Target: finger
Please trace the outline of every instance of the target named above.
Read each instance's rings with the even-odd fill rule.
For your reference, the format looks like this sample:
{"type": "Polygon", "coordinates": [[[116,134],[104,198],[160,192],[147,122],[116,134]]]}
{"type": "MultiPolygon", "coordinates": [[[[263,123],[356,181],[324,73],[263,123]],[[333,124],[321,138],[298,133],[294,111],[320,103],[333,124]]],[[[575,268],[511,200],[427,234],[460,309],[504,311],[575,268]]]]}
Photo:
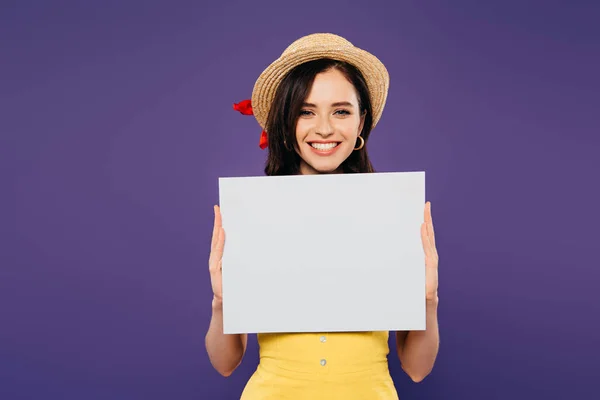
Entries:
{"type": "Polygon", "coordinates": [[[225,235],[224,229],[222,227],[218,229],[217,234],[217,238],[214,249],[212,249],[209,263],[209,267],[211,271],[216,271],[220,269],[221,262],[224,249],[225,235]]]}
{"type": "Polygon", "coordinates": [[[219,255],[219,259],[222,256],[224,248],[225,240],[225,232],[223,228],[219,226],[219,234],[216,246],[216,250],[218,255],[219,255]]]}
{"type": "Polygon", "coordinates": [[[426,204],[424,212],[424,219],[426,226],[428,235],[430,238],[431,243],[434,248],[435,248],[435,233],[434,231],[431,210],[431,202],[426,202],[426,204]]]}
{"type": "Polygon", "coordinates": [[[427,231],[427,225],[424,221],[421,226],[421,235],[426,259],[430,261],[431,263],[428,262],[427,265],[437,265],[438,259],[437,251],[427,231]]]}
{"type": "Polygon", "coordinates": [[[421,224],[421,236],[423,248],[424,252],[427,257],[431,256],[431,244],[427,230],[427,225],[425,222],[421,224]]]}
{"type": "Polygon", "coordinates": [[[222,226],[222,217],[220,212],[220,208],[217,204],[213,207],[214,209],[214,222],[212,239],[211,244],[211,251],[215,246],[218,239],[218,235],[219,235],[218,231],[222,226]]]}
{"type": "Polygon", "coordinates": [[[435,233],[434,228],[432,215],[431,208],[431,202],[429,202],[429,212],[428,210],[429,218],[429,230],[433,247],[435,248],[435,233]]]}
{"type": "Polygon", "coordinates": [[[213,207],[213,215],[214,213],[213,222],[213,227],[211,243],[211,252],[214,248],[217,240],[218,233],[217,228],[217,207],[215,204],[213,207]]]}

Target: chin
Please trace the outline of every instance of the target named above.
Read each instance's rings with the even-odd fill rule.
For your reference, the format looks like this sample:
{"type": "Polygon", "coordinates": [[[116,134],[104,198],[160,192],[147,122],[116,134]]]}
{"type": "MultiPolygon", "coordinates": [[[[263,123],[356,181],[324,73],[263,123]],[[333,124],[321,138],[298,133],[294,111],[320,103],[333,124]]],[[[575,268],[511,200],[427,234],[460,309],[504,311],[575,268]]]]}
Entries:
{"type": "Polygon", "coordinates": [[[308,160],[307,166],[311,169],[317,173],[322,174],[327,174],[336,173],[340,169],[341,165],[340,163],[332,162],[324,162],[320,160],[316,162],[311,162],[314,160],[308,160]]]}
{"type": "Polygon", "coordinates": [[[340,166],[338,165],[334,167],[327,167],[319,168],[315,168],[316,171],[321,174],[330,174],[338,172],[340,166]]]}

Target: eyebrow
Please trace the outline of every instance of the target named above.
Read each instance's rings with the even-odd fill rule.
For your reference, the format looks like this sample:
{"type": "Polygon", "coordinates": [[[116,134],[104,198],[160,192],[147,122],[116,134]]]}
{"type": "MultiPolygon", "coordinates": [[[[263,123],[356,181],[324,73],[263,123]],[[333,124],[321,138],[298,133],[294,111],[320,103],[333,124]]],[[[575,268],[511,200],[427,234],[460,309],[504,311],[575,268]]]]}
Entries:
{"type": "MultiPolygon", "coordinates": [[[[352,107],[353,105],[352,103],[345,101],[341,101],[343,102],[337,102],[332,104],[331,106],[334,107],[340,107],[345,106],[352,107]]],[[[303,103],[303,106],[306,107],[310,107],[314,108],[318,107],[314,104],[310,103],[303,103]]]]}

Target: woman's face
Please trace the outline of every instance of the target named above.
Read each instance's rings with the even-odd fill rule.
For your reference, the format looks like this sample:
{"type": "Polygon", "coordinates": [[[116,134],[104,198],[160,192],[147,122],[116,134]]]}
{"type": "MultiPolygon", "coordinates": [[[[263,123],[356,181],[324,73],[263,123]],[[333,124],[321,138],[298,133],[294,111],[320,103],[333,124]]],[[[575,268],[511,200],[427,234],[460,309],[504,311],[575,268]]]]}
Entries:
{"type": "Polygon", "coordinates": [[[339,168],[342,163],[352,152],[357,143],[357,137],[362,130],[364,119],[360,114],[357,95],[354,86],[337,70],[333,69],[316,76],[313,85],[300,114],[296,127],[297,150],[301,158],[300,170],[302,175],[311,174],[339,172],[339,168]]]}

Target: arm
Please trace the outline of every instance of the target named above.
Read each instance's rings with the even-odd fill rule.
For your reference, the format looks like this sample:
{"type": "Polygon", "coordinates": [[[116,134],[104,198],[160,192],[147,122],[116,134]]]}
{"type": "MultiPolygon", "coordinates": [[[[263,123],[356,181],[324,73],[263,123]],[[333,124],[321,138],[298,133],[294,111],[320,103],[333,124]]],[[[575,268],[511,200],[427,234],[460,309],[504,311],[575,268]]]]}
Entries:
{"type": "Polygon", "coordinates": [[[424,216],[424,222],[421,226],[421,237],[425,254],[426,284],[426,330],[422,331],[396,332],[397,353],[403,369],[411,378],[415,382],[421,382],[432,370],[439,350],[439,334],[437,312],[439,300],[438,295],[438,255],[435,243],[435,238],[431,212],[431,203],[427,201],[424,216]]]}
{"type": "Polygon", "coordinates": [[[205,338],[205,344],[211,364],[220,374],[226,377],[230,376],[240,364],[246,351],[247,343],[247,334],[235,334],[227,335],[223,333],[223,315],[222,302],[215,298],[212,305],[212,316],[209,328],[205,338]]]}
{"type": "Polygon", "coordinates": [[[439,335],[437,315],[438,298],[426,302],[426,331],[408,331],[396,332],[397,353],[403,369],[410,377],[415,382],[421,382],[432,370],[438,353],[439,345],[439,335]]]}
{"type": "Polygon", "coordinates": [[[211,363],[216,370],[222,375],[226,377],[231,375],[240,364],[245,353],[247,342],[247,335],[243,335],[237,334],[227,335],[223,333],[223,312],[222,289],[222,258],[224,250],[225,240],[225,233],[222,224],[222,219],[219,206],[214,206],[215,219],[211,244],[211,251],[209,259],[209,268],[211,283],[213,291],[212,311],[212,315],[209,327],[205,339],[205,346],[211,363]]]}

